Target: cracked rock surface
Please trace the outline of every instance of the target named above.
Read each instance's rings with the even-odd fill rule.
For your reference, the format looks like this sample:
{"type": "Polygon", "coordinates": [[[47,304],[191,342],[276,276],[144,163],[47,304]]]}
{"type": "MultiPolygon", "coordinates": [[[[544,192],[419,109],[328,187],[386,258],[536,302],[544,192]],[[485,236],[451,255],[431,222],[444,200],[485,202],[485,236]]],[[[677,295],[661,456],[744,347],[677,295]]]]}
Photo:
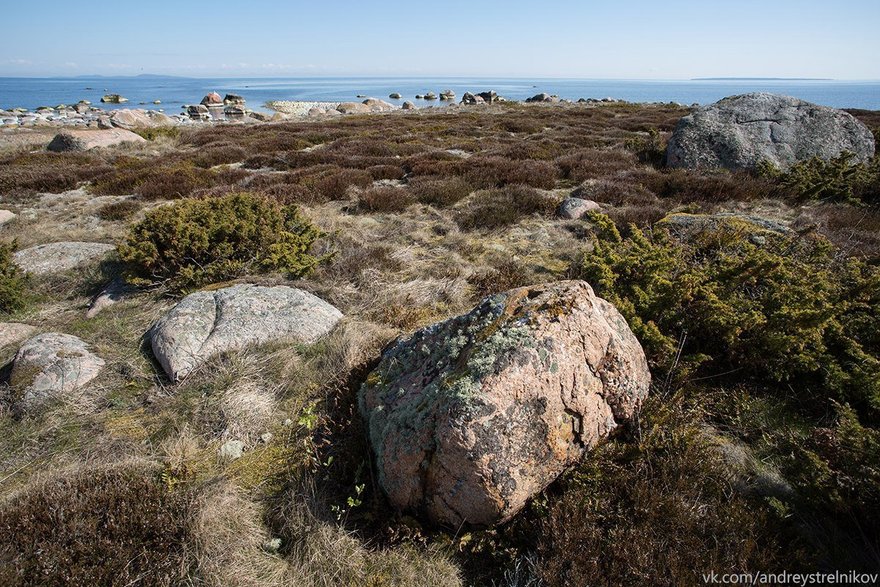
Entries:
{"type": "Polygon", "coordinates": [[[437,524],[457,528],[463,523],[484,527],[509,520],[533,497],[621,422],[631,417],[648,393],[650,376],[644,352],[620,313],[582,281],[564,281],[516,289],[489,297],[467,314],[434,324],[390,345],[360,390],[358,407],[366,420],[382,486],[395,508],[420,515],[437,524]]]}
{"type": "Polygon", "coordinates": [[[15,357],[10,377],[10,381],[14,403],[21,408],[28,410],[48,399],[81,388],[95,378],[105,364],[104,360],[89,351],[87,343],[75,336],[61,333],[44,333],[31,338],[23,343],[15,357]]]}
{"type": "Polygon", "coordinates": [[[285,338],[302,343],[312,343],[328,333],[343,316],[334,306],[307,292],[286,286],[265,287],[248,284],[240,284],[218,290],[197,292],[187,296],[154,325],[149,334],[153,353],[173,382],[182,379],[213,355],[285,338]]]}
{"type": "Polygon", "coordinates": [[[81,242],[56,242],[35,246],[15,252],[13,256],[15,263],[25,271],[37,275],[48,275],[77,268],[88,263],[102,259],[116,248],[112,245],[103,243],[81,242]]]}
{"type": "Polygon", "coordinates": [[[875,144],[873,136],[867,127],[847,112],[806,102],[795,98],[765,93],[752,93],[722,99],[718,102],[699,109],[679,121],[667,147],[667,164],[672,167],[703,168],[752,169],[765,160],[784,170],[797,162],[816,157],[827,160],[838,156],[844,151],[853,152],[857,161],[868,161],[874,154],[875,144]]]}

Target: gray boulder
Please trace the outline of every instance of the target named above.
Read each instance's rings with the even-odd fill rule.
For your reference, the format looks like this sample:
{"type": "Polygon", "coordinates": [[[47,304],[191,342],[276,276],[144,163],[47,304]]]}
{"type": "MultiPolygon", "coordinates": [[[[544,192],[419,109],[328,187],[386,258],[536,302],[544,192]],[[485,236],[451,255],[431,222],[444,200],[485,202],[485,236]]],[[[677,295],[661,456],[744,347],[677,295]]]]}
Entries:
{"type": "Polygon", "coordinates": [[[18,343],[32,335],[36,331],[36,327],[27,324],[14,322],[0,322],[0,349],[18,343]]]}
{"type": "Polygon", "coordinates": [[[187,296],[153,326],[149,333],[153,353],[171,380],[177,381],[185,377],[209,358],[217,354],[281,339],[289,339],[303,343],[312,343],[328,333],[343,316],[339,310],[308,292],[285,286],[266,287],[247,284],[241,284],[217,290],[197,292],[187,296]]]}
{"type": "Polygon", "coordinates": [[[400,93],[394,92],[395,93],[391,93],[389,96],[390,99],[398,99],[398,100],[402,98],[402,96],[400,93]]]}
{"type": "Polygon", "coordinates": [[[85,151],[95,148],[104,148],[119,145],[125,143],[143,143],[147,141],[138,134],[121,128],[99,130],[67,129],[56,135],[46,148],[51,152],[85,151]]]}
{"type": "Polygon", "coordinates": [[[98,261],[106,256],[116,248],[112,245],[101,243],[79,242],[58,242],[34,246],[13,253],[14,262],[24,270],[29,273],[37,275],[47,275],[73,269],[89,263],[98,261]]]}
{"type": "Polygon", "coordinates": [[[50,398],[79,389],[94,379],[105,364],[104,360],[90,352],[86,343],[77,337],[60,333],[44,333],[27,340],[20,348],[14,360],[10,378],[10,384],[12,391],[12,403],[25,411],[50,398]]]}
{"type": "Polygon", "coordinates": [[[389,346],[359,392],[359,408],[368,425],[370,442],[376,457],[379,482],[395,508],[424,516],[432,522],[457,529],[466,523],[483,527],[510,520],[525,504],[623,421],[630,419],[648,394],[650,374],[644,352],[622,316],[610,303],[598,297],[584,281],[564,281],[515,289],[489,297],[469,313],[429,326],[389,346]]]}
{"type": "Polygon", "coordinates": [[[795,98],[765,93],[753,93],[725,98],[716,103],[699,109],[679,121],[669,141],[667,149],[667,163],[670,167],[746,169],[755,168],[764,160],[784,170],[796,163],[814,157],[830,160],[845,151],[853,152],[858,161],[867,161],[873,156],[875,147],[873,135],[868,128],[847,112],[806,102],[795,98]]]}
{"type": "Polygon", "coordinates": [[[591,211],[597,211],[601,208],[595,201],[574,197],[569,197],[562,201],[557,210],[557,215],[562,218],[567,219],[579,219],[591,211]]]}
{"type": "Polygon", "coordinates": [[[401,107],[404,110],[413,110],[416,108],[414,103],[410,101],[404,101],[401,107]]]}
{"type": "Polygon", "coordinates": [[[17,215],[9,210],[0,209],[0,226],[4,225],[14,219],[17,215]]]}

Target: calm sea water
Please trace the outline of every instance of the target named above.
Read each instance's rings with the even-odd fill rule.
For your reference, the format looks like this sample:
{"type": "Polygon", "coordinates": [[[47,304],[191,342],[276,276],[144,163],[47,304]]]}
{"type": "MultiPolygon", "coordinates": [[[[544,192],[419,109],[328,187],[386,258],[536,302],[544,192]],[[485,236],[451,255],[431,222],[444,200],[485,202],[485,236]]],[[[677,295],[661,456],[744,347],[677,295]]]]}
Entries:
{"type": "Polygon", "coordinates": [[[710,103],[726,96],[757,91],[763,91],[790,95],[815,103],[842,108],[880,109],[880,81],[768,80],[715,80],[671,81],[563,79],[391,78],[190,78],[141,76],[133,77],[21,78],[0,78],[0,108],[54,106],[62,103],[69,104],[85,99],[97,105],[103,94],[118,93],[130,99],[122,106],[103,105],[108,108],[142,107],[177,112],[182,104],[197,103],[209,91],[237,93],[245,97],[251,109],[260,109],[269,100],[352,101],[360,94],[400,103],[404,100],[389,100],[387,95],[397,91],[420,106],[440,104],[415,100],[414,95],[451,89],[460,97],[466,91],[477,92],[491,89],[508,98],[521,100],[540,92],[546,92],[570,99],[611,97],[636,102],[710,103]],[[153,100],[161,100],[161,105],[152,105],[153,100]]]}

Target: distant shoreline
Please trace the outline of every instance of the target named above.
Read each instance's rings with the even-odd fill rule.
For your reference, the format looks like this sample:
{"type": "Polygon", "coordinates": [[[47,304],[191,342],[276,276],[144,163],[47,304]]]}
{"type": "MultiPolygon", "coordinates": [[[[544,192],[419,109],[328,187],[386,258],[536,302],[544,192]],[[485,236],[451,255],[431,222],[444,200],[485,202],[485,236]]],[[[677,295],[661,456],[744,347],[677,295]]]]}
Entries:
{"type": "Polygon", "coordinates": [[[777,77],[700,77],[696,78],[691,78],[690,81],[790,81],[843,81],[832,78],[799,78],[777,77]]]}

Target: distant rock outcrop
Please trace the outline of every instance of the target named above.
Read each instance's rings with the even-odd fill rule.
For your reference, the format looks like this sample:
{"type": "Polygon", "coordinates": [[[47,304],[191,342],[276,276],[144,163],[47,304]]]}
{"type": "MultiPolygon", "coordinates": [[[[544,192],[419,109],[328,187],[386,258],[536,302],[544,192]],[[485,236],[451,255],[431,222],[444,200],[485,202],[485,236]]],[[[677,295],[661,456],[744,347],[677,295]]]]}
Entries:
{"type": "Polygon", "coordinates": [[[101,99],[101,103],[111,103],[116,104],[128,102],[128,99],[118,94],[110,94],[104,95],[101,99]]]}
{"type": "Polygon", "coordinates": [[[241,284],[217,290],[197,292],[187,296],[153,326],[149,333],[153,353],[171,380],[177,381],[185,377],[210,357],[226,351],[239,350],[248,346],[286,338],[303,343],[312,343],[328,333],[342,317],[341,312],[331,305],[308,292],[285,286],[267,287],[248,284],[241,284]]]}
{"type": "Polygon", "coordinates": [[[56,242],[31,247],[15,252],[13,258],[16,264],[28,273],[39,275],[48,275],[74,269],[91,262],[95,262],[103,258],[116,248],[112,245],[103,243],[77,242],[56,242]]]}
{"type": "Polygon", "coordinates": [[[582,281],[565,281],[511,290],[488,298],[468,314],[429,326],[387,347],[378,366],[367,378],[359,393],[359,408],[367,423],[379,474],[379,481],[395,508],[423,515],[433,522],[457,529],[463,523],[484,526],[507,521],[587,450],[632,415],[647,395],[651,377],[643,350],[620,313],[582,281]]]}
{"type": "Polygon", "coordinates": [[[219,106],[223,105],[223,100],[220,95],[216,92],[210,92],[201,100],[200,104],[207,106],[219,106]]]}
{"type": "Polygon", "coordinates": [[[831,159],[846,151],[853,152],[858,160],[866,161],[873,156],[875,147],[873,135],[867,127],[847,112],[813,104],[795,98],[765,93],[753,93],[725,98],[714,104],[699,109],[679,121],[667,146],[667,164],[671,167],[744,169],[754,168],[764,161],[768,162],[783,170],[798,162],[815,157],[831,159]]]}
{"type": "Polygon", "coordinates": [[[85,151],[95,148],[102,148],[114,146],[124,143],[142,143],[146,141],[143,137],[129,130],[118,128],[114,129],[110,128],[102,130],[98,129],[93,130],[67,129],[57,134],[49,144],[46,149],[55,152],[85,151]]]}
{"type": "Polygon", "coordinates": [[[59,333],[44,333],[27,340],[20,348],[14,360],[10,378],[13,405],[26,411],[48,399],[80,388],[95,378],[106,362],[88,350],[88,345],[76,336],[59,333]]]}

